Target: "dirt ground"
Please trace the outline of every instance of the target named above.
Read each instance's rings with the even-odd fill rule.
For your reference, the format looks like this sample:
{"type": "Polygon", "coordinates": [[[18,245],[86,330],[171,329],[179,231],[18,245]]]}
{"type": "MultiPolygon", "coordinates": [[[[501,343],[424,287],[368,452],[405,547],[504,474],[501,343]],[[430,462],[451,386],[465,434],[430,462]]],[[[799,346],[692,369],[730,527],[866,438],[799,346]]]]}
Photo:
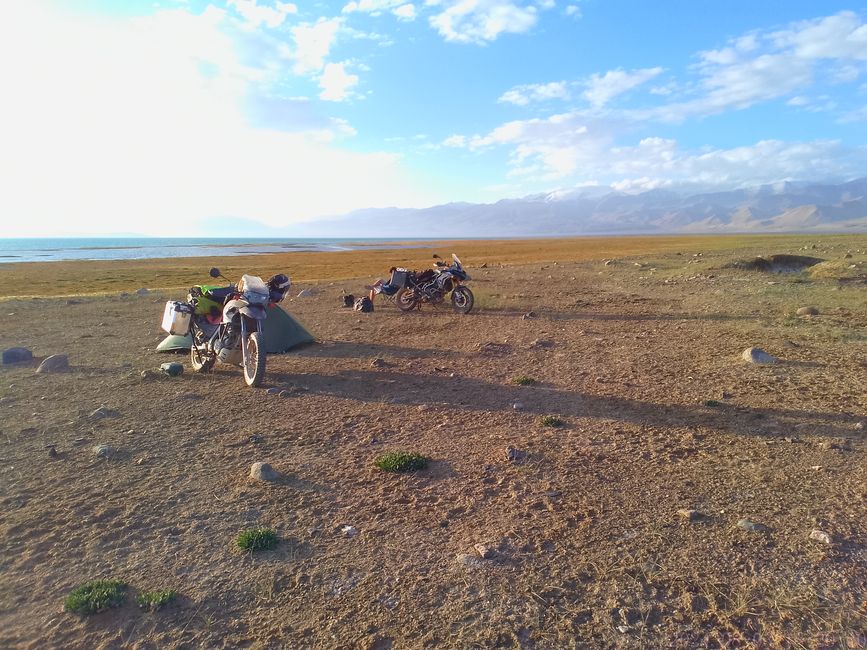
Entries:
{"type": "MultiPolygon", "coordinates": [[[[239,370],[220,365],[212,374],[194,375],[186,357],[155,354],[163,302],[181,292],[79,297],[8,297],[0,303],[0,349],[25,345],[37,356],[69,354],[69,372],[36,375],[35,363],[0,368],[0,646],[7,648],[688,648],[703,647],[862,648],[867,646],[867,283],[867,236],[756,238],[698,249],[693,238],[646,255],[621,256],[607,264],[600,253],[509,258],[488,247],[485,267],[454,245],[471,275],[478,308],[466,317],[427,307],[406,315],[382,301],[371,315],[341,309],[341,290],[360,294],[373,277],[319,282],[320,294],[283,303],[321,342],[288,354],[270,356],[264,389],[245,388],[239,370]],[[63,612],[63,600],[72,588],[97,577],[124,580],[131,590],[124,605],[87,618],[63,612]],[[780,275],[723,268],[734,259],[774,253],[807,254],[829,260],[822,270],[780,275]],[[404,475],[382,473],[373,460],[388,451],[414,451],[431,458],[428,469],[404,475]],[[252,526],[271,526],[281,539],[275,550],[247,553],[234,546],[237,533],[252,526]],[[134,604],[137,592],[172,588],[178,600],[155,613],[134,604]],[[269,462],[285,478],[273,484],[248,479],[251,463],[269,462]],[[758,346],[781,360],[773,365],[751,365],[740,358],[749,346],[758,346]],[[184,375],[173,379],[153,372],[162,362],[184,361],[184,375]],[[116,449],[107,459],[94,454],[98,443],[116,449]],[[559,416],[562,427],[542,426],[545,415],[559,416]],[[695,522],[677,512],[685,508],[703,513],[695,522]],[[819,315],[795,316],[803,306],[815,306],[819,315]],[[828,533],[831,544],[810,537],[814,529],[828,533]],[[489,546],[492,558],[481,559],[475,544],[489,546]],[[761,532],[742,529],[740,519],[761,525],[761,532]],[[518,376],[537,380],[532,386],[516,385],[518,376]],[[90,415],[102,405],[110,417],[90,415]]],[[[218,260],[185,260],[204,269],[218,260]]]]}

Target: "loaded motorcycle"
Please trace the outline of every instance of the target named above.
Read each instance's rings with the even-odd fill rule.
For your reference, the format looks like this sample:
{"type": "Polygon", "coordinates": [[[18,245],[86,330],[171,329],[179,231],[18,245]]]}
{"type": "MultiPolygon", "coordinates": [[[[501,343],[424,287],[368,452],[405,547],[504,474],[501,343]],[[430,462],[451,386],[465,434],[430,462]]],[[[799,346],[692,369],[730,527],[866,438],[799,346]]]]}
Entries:
{"type": "Polygon", "coordinates": [[[467,314],[473,309],[474,297],[470,289],[462,283],[471,280],[457,255],[452,254],[453,264],[449,265],[441,261],[436,261],[436,268],[421,272],[407,271],[400,277],[393,278],[392,282],[398,282],[402,288],[395,294],[395,304],[403,311],[410,311],[415,308],[420,308],[422,303],[428,303],[437,306],[443,302],[447,294],[451,294],[450,299],[454,310],[461,314],[467,314]]]}
{"type": "MultiPolygon", "coordinates": [[[[238,283],[226,286],[198,285],[191,288],[186,302],[169,301],[166,305],[162,328],[171,334],[191,335],[191,364],[194,370],[201,373],[210,371],[217,362],[241,366],[246,385],[253,387],[259,386],[264,378],[266,363],[266,354],[263,331],[267,305],[282,301],[291,284],[289,278],[281,273],[264,282],[260,277],[245,274],[238,283]]],[[[210,277],[225,279],[217,268],[211,268],[210,277]]]]}

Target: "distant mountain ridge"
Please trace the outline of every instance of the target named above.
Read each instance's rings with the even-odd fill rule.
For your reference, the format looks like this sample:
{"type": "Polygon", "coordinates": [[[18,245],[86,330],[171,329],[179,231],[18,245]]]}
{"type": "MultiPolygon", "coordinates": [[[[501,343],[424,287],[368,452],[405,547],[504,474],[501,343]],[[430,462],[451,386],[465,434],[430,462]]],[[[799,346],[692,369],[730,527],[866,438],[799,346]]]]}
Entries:
{"type": "Polygon", "coordinates": [[[400,208],[373,208],[357,210],[340,217],[298,224],[289,228],[294,235],[386,237],[402,236],[445,237],[552,236],[594,234],[706,233],[812,231],[867,232],[867,176],[841,184],[786,182],[738,190],[691,194],[659,189],[630,195],[608,188],[582,188],[501,200],[491,204],[452,203],[420,209],[400,208]]]}

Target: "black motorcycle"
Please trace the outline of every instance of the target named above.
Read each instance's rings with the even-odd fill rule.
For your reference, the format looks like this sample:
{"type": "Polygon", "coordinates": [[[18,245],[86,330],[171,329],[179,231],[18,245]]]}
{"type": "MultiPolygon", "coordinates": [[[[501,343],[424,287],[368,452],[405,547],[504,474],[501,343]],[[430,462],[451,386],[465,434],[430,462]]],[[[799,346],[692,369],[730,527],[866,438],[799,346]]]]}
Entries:
{"type": "Polygon", "coordinates": [[[416,308],[420,309],[422,302],[437,306],[442,303],[449,293],[454,312],[467,315],[473,309],[474,299],[472,291],[462,283],[471,279],[465,271],[459,258],[452,253],[453,264],[449,265],[441,261],[436,261],[436,268],[421,272],[407,271],[402,279],[402,288],[395,294],[395,302],[399,309],[406,312],[416,308]]]}

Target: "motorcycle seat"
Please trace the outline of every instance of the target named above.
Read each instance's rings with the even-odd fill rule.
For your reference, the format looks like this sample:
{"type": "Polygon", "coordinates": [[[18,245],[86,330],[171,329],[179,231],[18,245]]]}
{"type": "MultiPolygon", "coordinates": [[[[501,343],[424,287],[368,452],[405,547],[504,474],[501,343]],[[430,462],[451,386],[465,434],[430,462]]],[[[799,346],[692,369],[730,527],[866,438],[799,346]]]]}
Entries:
{"type": "Polygon", "coordinates": [[[236,292],[235,287],[220,287],[218,288],[210,289],[204,292],[205,297],[216,302],[223,303],[225,302],[227,298],[236,292]]]}

